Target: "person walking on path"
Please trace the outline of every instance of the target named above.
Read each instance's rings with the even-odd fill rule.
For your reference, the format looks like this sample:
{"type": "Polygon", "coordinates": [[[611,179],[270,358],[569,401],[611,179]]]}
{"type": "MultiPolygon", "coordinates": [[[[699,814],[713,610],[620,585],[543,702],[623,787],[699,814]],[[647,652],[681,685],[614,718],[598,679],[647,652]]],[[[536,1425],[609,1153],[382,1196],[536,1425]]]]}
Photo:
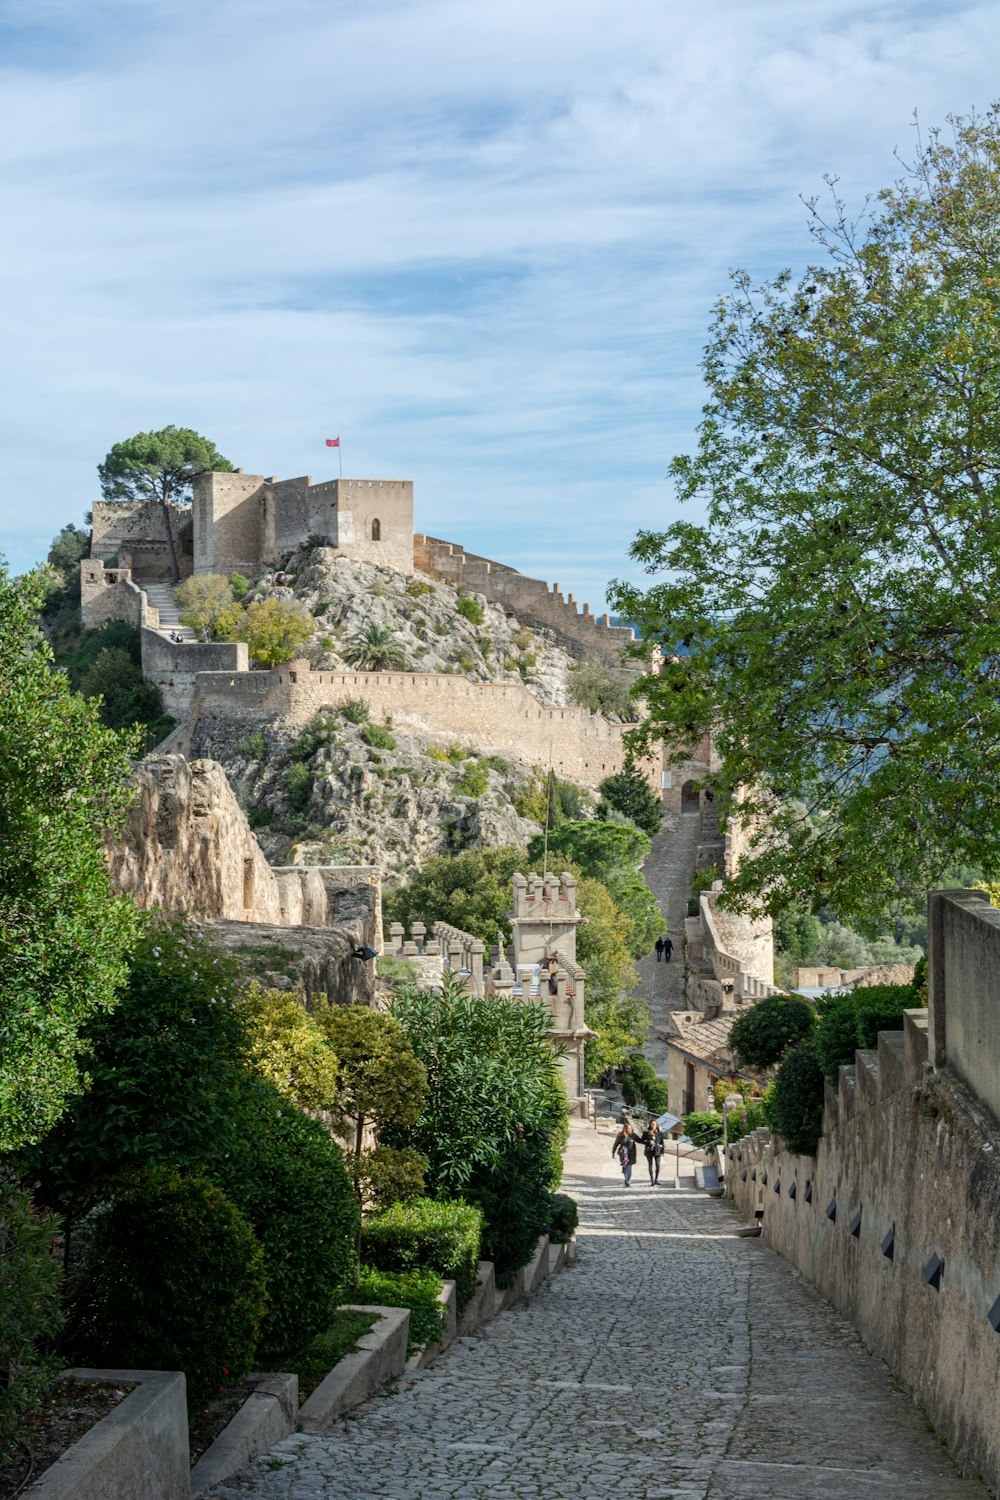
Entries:
{"type": "Polygon", "coordinates": [[[654,946],[655,947],[656,961],[659,962],[663,954],[664,948],[664,940],[662,936],[658,936],[654,946]]]}
{"type": "Polygon", "coordinates": [[[612,1157],[617,1157],[621,1165],[626,1189],[630,1186],[633,1167],[636,1161],[637,1151],[636,1139],[630,1123],[626,1120],[615,1139],[612,1149],[612,1157]]]}
{"type": "Polygon", "coordinates": [[[665,935],[662,940],[664,959],[666,963],[669,963],[673,949],[673,943],[669,936],[665,935]]]}
{"type": "Polygon", "coordinates": [[[659,1177],[661,1162],[665,1147],[665,1142],[663,1134],[656,1119],[651,1118],[641,1138],[649,1171],[651,1185],[657,1185],[659,1177]]]}

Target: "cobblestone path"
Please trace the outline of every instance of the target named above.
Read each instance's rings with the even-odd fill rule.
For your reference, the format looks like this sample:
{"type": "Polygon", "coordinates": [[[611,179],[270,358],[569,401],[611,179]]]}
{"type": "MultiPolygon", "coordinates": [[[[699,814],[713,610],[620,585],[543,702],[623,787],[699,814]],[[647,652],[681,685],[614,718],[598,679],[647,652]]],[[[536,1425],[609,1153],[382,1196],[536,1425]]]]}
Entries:
{"type": "Polygon", "coordinates": [[[685,1008],[683,988],[683,940],[687,903],[693,879],[701,820],[699,813],[671,814],[653,842],[653,847],[643,866],[643,876],[666,919],[666,929],[673,941],[674,950],[670,964],[658,962],[652,952],[637,964],[640,978],[639,992],[649,1003],[651,1024],[650,1038],[642,1050],[659,1073],[666,1077],[667,1049],[657,1038],[658,1028],[664,1026],[667,1012],[685,1008]]]}
{"type": "Polygon", "coordinates": [[[475,1336],[458,1340],[436,1363],[321,1436],[294,1435],[242,1477],[210,1492],[236,1500],[495,1500],[915,1500],[986,1500],[981,1485],[961,1479],[919,1412],[847,1325],[762,1240],[736,1237],[737,1218],[728,1207],[692,1190],[644,1187],[642,1158],[629,1191],[610,1157],[610,1137],[578,1124],[573,1130],[565,1187],[581,1204],[578,1263],[550,1280],[534,1298],[501,1315],[475,1336]]]}

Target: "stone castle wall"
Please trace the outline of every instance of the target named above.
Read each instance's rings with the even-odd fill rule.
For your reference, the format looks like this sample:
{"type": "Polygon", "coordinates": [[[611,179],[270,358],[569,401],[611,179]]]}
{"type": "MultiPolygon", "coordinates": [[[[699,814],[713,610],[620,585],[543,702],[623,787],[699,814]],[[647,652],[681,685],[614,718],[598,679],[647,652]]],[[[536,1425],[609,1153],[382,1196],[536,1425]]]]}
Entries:
{"type": "Polygon", "coordinates": [[[761,1131],[732,1147],[725,1165],[728,1191],[748,1219],[761,1213],[764,1237],[858,1327],[866,1343],[912,1390],[964,1470],[981,1474],[992,1493],[1000,1492],[1000,1432],[992,1396],[1000,1387],[1000,1130],[996,1077],[997,975],[1000,970],[1000,916],[973,892],[934,892],[929,903],[928,1011],[906,1011],[904,1031],[880,1033],[877,1049],[856,1052],[854,1066],[840,1068],[837,1089],[827,1087],[823,1132],[814,1158],[789,1152],[761,1131]]]}
{"type": "Polygon", "coordinates": [[[324,536],[333,547],[342,547],[352,558],[409,573],[413,570],[413,490],[412,481],[339,479],[314,483],[309,475],[282,481],[236,471],[232,473],[208,473],[194,481],[194,571],[228,575],[234,571],[255,575],[262,567],[297,549],[309,536],[324,536]]]}
{"type": "Polygon", "coordinates": [[[100,560],[84,559],[81,564],[81,620],[85,629],[96,629],[110,619],[122,620],[137,629],[149,622],[149,606],[144,605],[144,592],[132,581],[130,568],[109,568],[100,560]]]}
{"type": "Polygon", "coordinates": [[[158,630],[144,627],[141,631],[142,668],[145,679],[159,688],[167,712],[180,724],[189,716],[194,706],[198,677],[201,672],[218,672],[248,674],[249,658],[246,643],[222,643],[172,642],[158,630]]]}
{"type": "MultiPolygon", "coordinates": [[[[117,557],[120,565],[135,572],[148,581],[169,581],[173,575],[163,507],[157,502],[120,502],[98,501],[92,508],[91,558],[106,561],[117,557]]],[[[193,563],[192,530],[192,511],[190,507],[170,504],[169,511],[181,575],[191,574],[193,563]]]]}
{"type": "MultiPolygon", "coordinates": [[[[413,540],[412,567],[431,576],[484,596],[488,601],[506,608],[525,624],[553,630],[574,654],[601,654],[610,665],[618,665],[623,649],[635,641],[632,627],[612,626],[607,615],[594,616],[586,603],[579,611],[572,594],[564,596],[556,584],[528,577],[509,567],[467,552],[459,545],[417,533],[413,540]]],[[[642,664],[632,663],[634,670],[639,671],[642,664]]]]}
{"type": "MultiPolygon", "coordinates": [[[[554,772],[595,788],[603,778],[623,768],[626,757],[622,726],[577,707],[546,707],[524,685],[473,682],[459,676],[386,672],[312,672],[307,662],[292,662],[289,666],[267,671],[233,673],[228,670],[198,673],[194,711],[248,722],[278,718],[305,724],[316,712],[352,698],[364,701],[375,719],[391,718],[396,725],[465,745],[484,753],[496,753],[545,767],[551,762],[554,772]]],[[[659,788],[659,767],[651,762],[644,769],[652,786],[659,788]]]]}

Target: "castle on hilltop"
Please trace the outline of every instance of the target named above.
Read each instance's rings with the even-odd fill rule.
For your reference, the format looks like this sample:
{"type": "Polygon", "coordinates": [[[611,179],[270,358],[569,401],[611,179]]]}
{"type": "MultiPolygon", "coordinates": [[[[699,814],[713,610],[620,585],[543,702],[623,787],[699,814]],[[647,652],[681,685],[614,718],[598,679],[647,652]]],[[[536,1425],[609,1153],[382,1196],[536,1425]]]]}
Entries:
{"type": "MultiPolygon", "coordinates": [[[[607,615],[595,616],[586,603],[579,610],[572,594],[564,596],[558,585],[529,577],[509,566],[468,552],[461,545],[413,532],[413,484],[411,480],[342,478],[316,483],[308,476],[285,480],[237,471],[204,473],[194,481],[192,507],[169,506],[170,524],[182,576],[204,573],[257,575],[311,539],[321,540],[348,558],[410,574],[417,571],[485,597],[533,627],[553,630],[572,655],[595,653],[618,665],[622,648],[634,640],[632,628],[612,625],[607,615]]],[[[169,583],[173,575],[164,508],[156,502],[100,502],[94,504],[91,555],[82,565],[81,598],[84,624],[91,628],[120,611],[122,599],[112,602],[106,591],[130,583],[140,589],[169,583]]]]}

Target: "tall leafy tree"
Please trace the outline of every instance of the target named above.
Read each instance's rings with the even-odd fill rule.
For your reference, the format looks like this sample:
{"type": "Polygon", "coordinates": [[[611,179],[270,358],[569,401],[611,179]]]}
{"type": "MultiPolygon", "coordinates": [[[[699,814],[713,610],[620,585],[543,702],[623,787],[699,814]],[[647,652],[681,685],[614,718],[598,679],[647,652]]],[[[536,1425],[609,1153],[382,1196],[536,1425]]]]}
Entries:
{"type": "Polygon", "coordinates": [[[779,911],[791,902],[824,902],[870,926],[957,861],[1000,873],[1000,305],[996,247],[1000,207],[1000,115],[995,107],[985,116],[954,120],[950,137],[932,133],[913,167],[852,220],[832,183],[830,212],[810,203],[812,230],[825,257],[796,280],[789,271],[758,286],[742,271],[717,307],[703,366],[709,394],[696,453],[674,460],[672,473],[681,501],[708,504],[706,517],[639,534],[631,554],[660,578],[648,590],[617,583],[611,601],[666,651],[662,674],[644,681],[650,713],[641,735],[686,744],[711,730],[722,758],[716,795],[748,827],[751,849],[729,891],[735,901],[779,911]]]}
{"type": "Polygon", "coordinates": [[[37,577],[12,581],[0,565],[0,1152],[40,1139],[59,1117],[67,1097],[82,1086],[80,1031],[93,1015],[111,1009],[126,975],[126,957],[136,929],[137,913],[129,899],[113,895],[102,850],[103,837],[118,826],[130,798],[128,741],[100,724],[97,704],[73,692],[65,675],[53,669],[49,648],[38,637],[35,621],[44,593],[37,577]]]}
{"type": "Polygon", "coordinates": [[[217,450],[212,442],[192,430],[171,425],[158,431],[141,433],[114,445],[98,468],[102,494],[106,500],[152,500],[161,504],[175,583],[181,579],[169,505],[190,503],[194,478],[201,474],[213,471],[231,472],[234,466],[217,450]]]}

